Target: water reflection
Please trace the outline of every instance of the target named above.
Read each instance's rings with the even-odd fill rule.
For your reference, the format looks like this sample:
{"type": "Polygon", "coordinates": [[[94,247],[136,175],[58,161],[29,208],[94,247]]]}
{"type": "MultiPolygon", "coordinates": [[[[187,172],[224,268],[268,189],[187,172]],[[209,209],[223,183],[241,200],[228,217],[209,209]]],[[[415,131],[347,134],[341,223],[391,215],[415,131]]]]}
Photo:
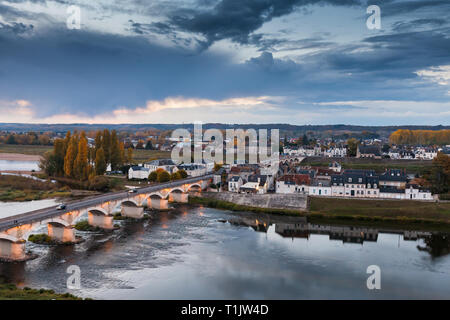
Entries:
{"type": "Polygon", "coordinates": [[[427,252],[433,257],[438,257],[446,255],[450,253],[450,236],[446,233],[409,230],[378,229],[365,227],[353,226],[341,226],[313,224],[305,222],[293,223],[266,221],[258,219],[248,218],[235,218],[228,220],[221,220],[221,222],[228,222],[233,225],[251,227],[254,231],[267,233],[269,226],[274,225],[276,233],[285,238],[299,238],[310,239],[311,235],[328,235],[330,240],[337,240],[343,243],[351,243],[362,244],[365,242],[377,242],[379,233],[394,234],[402,235],[402,241],[414,241],[423,240],[424,244],[416,246],[418,250],[427,252]]]}
{"type": "Polygon", "coordinates": [[[82,290],[71,293],[95,298],[142,299],[226,299],[371,298],[450,298],[450,289],[446,283],[450,282],[449,236],[441,233],[382,229],[354,226],[339,226],[312,224],[299,217],[280,217],[261,214],[238,213],[206,208],[193,208],[186,205],[169,212],[149,213],[150,217],[141,221],[120,221],[121,229],[112,232],[98,233],[76,232],[87,240],[75,246],[51,247],[27,244],[28,249],[39,255],[38,259],[22,264],[0,264],[0,274],[15,283],[35,287],[44,287],[66,292],[67,266],[77,264],[82,270],[82,290]],[[382,293],[369,292],[365,286],[367,265],[378,264],[383,272],[382,293]]]}

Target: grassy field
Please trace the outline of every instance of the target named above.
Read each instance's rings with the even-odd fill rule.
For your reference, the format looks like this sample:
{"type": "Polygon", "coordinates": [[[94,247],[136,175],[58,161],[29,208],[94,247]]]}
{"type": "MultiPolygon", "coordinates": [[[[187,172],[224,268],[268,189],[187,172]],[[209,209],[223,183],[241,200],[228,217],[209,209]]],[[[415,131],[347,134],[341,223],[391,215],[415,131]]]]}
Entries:
{"type": "MultiPolygon", "coordinates": [[[[381,159],[383,160],[368,159],[346,158],[347,159],[337,160],[341,164],[344,169],[372,169],[378,172],[382,172],[386,169],[405,169],[409,173],[418,173],[422,174],[427,172],[431,169],[432,161],[401,160],[381,159]]],[[[332,160],[328,160],[315,158],[307,158],[300,164],[305,166],[309,165],[310,166],[327,167],[332,160]]]]}
{"type": "Polygon", "coordinates": [[[159,159],[170,158],[171,153],[167,151],[151,150],[140,149],[137,149],[133,150],[133,157],[134,161],[140,163],[153,160],[159,159]]]}
{"type": "Polygon", "coordinates": [[[422,202],[418,201],[384,200],[369,200],[347,199],[341,199],[309,197],[310,215],[322,215],[331,218],[368,220],[366,221],[375,220],[393,220],[416,223],[439,222],[450,224],[450,203],[422,202]]]}
{"type": "Polygon", "coordinates": [[[68,197],[72,194],[68,188],[58,188],[55,184],[48,182],[43,182],[34,180],[24,177],[4,175],[0,175],[0,201],[25,201],[38,200],[50,198],[68,197]]]}
{"type": "Polygon", "coordinates": [[[42,156],[45,152],[52,150],[53,148],[52,146],[30,145],[14,145],[0,144],[0,153],[14,153],[32,155],[38,155],[42,156]]]}

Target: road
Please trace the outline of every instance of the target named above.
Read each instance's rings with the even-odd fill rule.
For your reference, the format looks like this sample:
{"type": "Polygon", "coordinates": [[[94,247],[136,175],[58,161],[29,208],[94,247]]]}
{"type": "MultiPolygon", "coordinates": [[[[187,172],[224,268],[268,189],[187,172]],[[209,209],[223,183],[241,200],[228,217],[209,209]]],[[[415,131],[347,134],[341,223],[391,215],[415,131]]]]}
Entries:
{"type": "MultiPolygon", "coordinates": [[[[128,191],[120,191],[113,193],[109,193],[98,196],[77,201],[72,203],[68,203],[64,210],[57,210],[57,206],[54,206],[33,211],[0,219],[0,231],[6,230],[19,225],[27,224],[59,216],[67,212],[84,209],[98,205],[108,201],[111,201],[126,198],[130,195],[128,191]]],[[[196,177],[164,183],[161,183],[141,188],[136,188],[137,192],[132,194],[132,195],[149,193],[158,191],[162,189],[171,188],[190,183],[196,182],[200,180],[212,178],[212,174],[196,177]]]]}

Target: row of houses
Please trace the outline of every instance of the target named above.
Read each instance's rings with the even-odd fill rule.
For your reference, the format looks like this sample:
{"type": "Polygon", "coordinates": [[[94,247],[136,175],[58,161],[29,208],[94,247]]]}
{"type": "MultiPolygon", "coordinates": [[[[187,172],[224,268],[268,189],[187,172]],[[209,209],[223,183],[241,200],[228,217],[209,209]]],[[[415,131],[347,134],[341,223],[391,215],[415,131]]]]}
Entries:
{"type": "Polygon", "coordinates": [[[293,174],[284,175],[276,180],[276,193],[296,193],[317,196],[346,197],[355,198],[374,198],[397,199],[426,200],[434,200],[430,190],[422,187],[412,181],[408,181],[408,177],[404,171],[399,169],[391,169],[381,174],[377,174],[372,170],[345,170],[341,173],[334,173],[329,175],[325,175],[315,170],[293,174]]]}
{"type": "MultiPolygon", "coordinates": [[[[356,158],[365,158],[380,159],[385,158],[411,160],[415,159],[418,160],[433,160],[440,151],[450,156],[450,146],[438,147],[425,147],[421,146],[403,147],[392,146],[387,152],[382,152],[381,144],[372,144],[366,145],[362,144],[357,146],[356,158]]],[[[348,152],[347,147],[339,147],[337,146],[325,148],[318,146],[313,147],[309,146],[289,147],[285,147],[283,150],[284,154],[291,155],[295,155],[309,157],[317,157],[340,158],[347,157],[348,152]]]]}

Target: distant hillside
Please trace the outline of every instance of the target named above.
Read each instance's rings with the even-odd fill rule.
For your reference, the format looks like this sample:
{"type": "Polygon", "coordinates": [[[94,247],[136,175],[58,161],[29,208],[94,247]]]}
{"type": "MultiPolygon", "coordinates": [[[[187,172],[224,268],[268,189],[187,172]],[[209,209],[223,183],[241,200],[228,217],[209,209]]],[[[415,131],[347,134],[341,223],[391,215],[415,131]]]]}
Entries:
{"type": "MultiPolygon", "coordinates": [[[[422,130],[437,130],[450,129],[450,126],[413,126],[409,125],[401,126],[360,126],[339,124],[337,125],[301,125],[279,124],[237,124],[239,125],[216,123],[203,124],[203,129],[214,128],[220,129],[241,128],[246,129],[250,128],[259,129],[280,129],[282,134],[297,135],[307,133],[311,134],[330,133],[334,135],[339,135],[349,133],[371,132],[383,137],[387,137],[393,132],[399,129],[422,130]]],[[[132,132],[152,129],[165,130],[171,130],[179,128],[186,128],[192,130],[194,124],[37,124],[15,123],[0,123],[0,131],[30,132],[28,131],[41,132],[51,131],[54,132],[62,132],[78,130],[78,131],[85,130],[86,131],[103,129],[105,128],[132,132]]]]}

